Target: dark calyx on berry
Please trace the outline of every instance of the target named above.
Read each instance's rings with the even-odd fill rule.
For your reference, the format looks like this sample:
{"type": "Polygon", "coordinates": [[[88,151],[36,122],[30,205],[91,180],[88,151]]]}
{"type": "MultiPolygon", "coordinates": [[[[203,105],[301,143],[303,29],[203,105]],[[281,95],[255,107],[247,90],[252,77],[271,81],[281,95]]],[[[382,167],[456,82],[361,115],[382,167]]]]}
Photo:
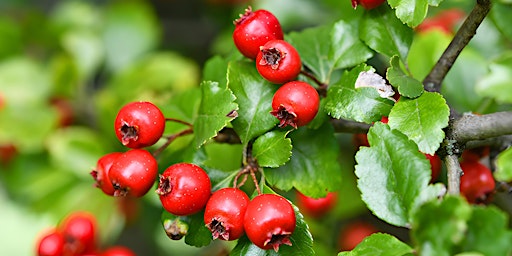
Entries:
{"type": "Polygon", "coordinates": [[[138,138],[138,127],[134,126],[130,126],[126,123],[123,123],[123,124],[120,129],[122,134],[122,143],[123,145],[127,145],[130,141],[136,141],[138,138]]]}
{"type": "Polygon", "coordinates": [[[270,65],[272,69],[276,70],[279,66],[279,62],[286,56],[286,53],[282,52],[276,48],[270,48],[268,49],[261,49],[262,54],[262,58],[259,63],[259,65],[270,65]]]}
{"type": "Polygon", "coordinates": [[[121,187],[119,183],[114,183],[112,184],[114,188],[114,192],[113,196],[118,197],[122,197],[127,195],[128,193],[128,189],[126,188],[121,187]]]}
{"type": "Polygon", "coordinates": [[[208,228],[212,233],[213,240],[214,239],[218,239],[216,238],[222,237],[222,239],[228,241],[229,239],[229,232],[227,232],[227,228],[225,227],[224,226],[222,221],[218,221],[217,219],[213,219],[209,225],[208,224],[208,228]]]}
{"type": "Polygon", "coordinates": [[[250,7],[249,5],[245,10],[245,12],[244,14],[240,14],[239,18],[234,21],[234,25],[238,25],[244,22],[249,16],[253,14],[251,5],[250,7]]]}
{"type": "Polygon", "coordinates": [[[291,234],[292,233],[286,232],[276,232],[276,234],[273,234],[271,238],[267,241],[266,240],[265,245],[271,245],[276,252],[278,252],[279,248],[280,245],[283,244],[287,245],[292,246],[292,244],[289,238],[291,234]]]}
{"type": "Polygon", "coordinates": [[[170,183],[170,178],[160,175],[159,184],[157,189],[156,192],[159,195],[164,195],[169,193],[172,191],[172,187],[170,183]]]}
{"type": "Polygon", "coordinates": [[[270,112],[274,116],[279,119],[280,123],[279,123],[278,127],[282,128],[287,126],[288,124],[296,129],[297,125],[296,121],[297,115],[293,112],[288,111],[286,107],[282,105],[280,105],[277,110],[274,110],[270,112]]]}

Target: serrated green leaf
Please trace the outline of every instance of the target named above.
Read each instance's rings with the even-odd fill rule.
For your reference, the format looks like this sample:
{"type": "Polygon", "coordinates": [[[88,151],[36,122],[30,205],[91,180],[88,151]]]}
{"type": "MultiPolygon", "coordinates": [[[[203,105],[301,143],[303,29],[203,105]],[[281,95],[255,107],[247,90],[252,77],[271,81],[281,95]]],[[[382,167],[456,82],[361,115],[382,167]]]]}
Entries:
{"type": "Polygon", "coordinates": [[[268,250],[264,250],[258,247],[251,242],[246,235],[241,237],[234,248],[230,253],[231,256],[239,255],[240,256],[286,256],[290,255],[299,256],[306,256],[315,255],[313,248],[313,238],[309,230],[309,228],[298,208],[292,204],[296,217],[296,228],[290,238],[292,245],[293,246],[281,245],[278,252],[276,252],[272,249],[268,250]]]}
{"type": "Polygon", "coordinates": [[[236,101],[239,107],[238,112],[238,117],[232,123],[235,130],[240,137],[241,141],[245,145],[252,139],[264,133],[274,127],[278,123],[278,119],[271,115],[270,112],[272,109],[271,104],[274,93],[277,89],[277,85],[272,84],[263,79],[256,70],[254,62],[246,60],[242,61],[234,61],[229,64],[228,69],[228,85],[236,97],[236,101]]]}
{"type": "Polygon", "coordinates": [[[454,255],[454,251],[457,245],[463,240],[467,230],[467,222],[470,218],[471,214],[471,208],[463,198],[459,197],[448,196],[441,200],[435,200],[424,204],[414,214],[412,220],[412,239],[417,248],[418,255],[433,256],[445,256],[454,255]]]}
{"type": "Polygon", "coordinates": [[[399,56],[402,62],[406,63],[406,60],[413,37],[413,31],[398,19],[389,7],[385,8],[378,8],[365,13],[360,29],[360,35],[363,41],[372,49],[386,56],[391,57],[395,55],[399,56]]]}
{"type": "Polygon", "coordinates": [[[218,82],[206,81],[201,83],[202,93],[198,116],[194,124],[195,146],[199,147],[214,136],[232,120],[236,117],[231,115],[234,111],[238,110],[238,105],[234,102],[236,98],[230,90],[225,86],[220,86],[218,82]]]}
{"type": "Polygon", "coordinates": [[[510,148],[506,150],[501,152],[498,156],[496,162],[496,170],[493,174],[495,178],[499,181],[508,182],[512,181],[512,148],[510,148]]]}
{"type": "MultiPolygon", "coordinates": [[[[411,27],[415,27],[420,24],[427,15],[428,7],[430,0],[387,0],[390,6],[395,9],[396,16],[404,23],[408,24],[410,28],[411,27]]],[[[435,1],[434,4],[438,4],[435,1]]]]}
{"type": "Polygon", "coordinates": [[[270,131],[259,137],[254,141],[252,152],[254,157],[258,162],[259,166],[264,167],[271,167],[273,168],[278,167],[286,163],[290,158],[292,154],[292,144],[290,139],[285,137],[290,131],[270,131]]]}
{"type": "Polygon", "coordinates": [[[356,67],[349,71],[345,71],[340,81],[330,86],[329,87],[326,99],[325,110],[328,114],[337,119],[344,118],[367,123],[371,123],[380,119],[384,116],[388,115],[393,105],[393,101],[381,97],[375,88],[364,87],[355,89],[355,83],[359,75],[363,71],[367,71],[372,70],[372,68],[363,64],[356,67]]]}
{"type": "Polygon", "coordinates": [[[217,55],[207,60],[204,66],[203,71],[203,75],[202,79],[205,80],[216,81],[218,82],[222,85],[227,84],[227,75],[228,61],[217,55]]]}
{"type": "Polygon", "coordinates": [[[382,233],[375,233],[365,239],[351,251],[345,252],[340,252],[337,256],[363,256],[367,255],[378,256],[400,256],[409,254],[413,253],[413,249],[408,245],[391,235],[382,233]]]}
{"type": "Polygon", "coordinates": [[[501,103],[512,103],[512,52],[508,52],[489,65],[489,73],[482,79],[477,82],[476,89],[477,93],[483,96],[490,97],[501,103]]]}
{"type": "Polygon", "coordinates": [[[400,59],[396,55],[391,58],[390,63],[390,67],[388,68],[386,76],[391,85],[398,88],[400,95],[411,98],[415,98],[421,95],[424,91],[422,83],[406,74],[403,71],[400,66],[400,59]]]}
{"type": "Polygon", "coordinates": [[[401,98],[395,105],[389,114],[389,125],[392,129],[396,129],[406,135],[417,144],[420,151],[426,153],[433,155],[439,147],[445,135],[443,130],[448,124],[450,111],[444,99],[440,94],[431,92],[424,92],[420,97],[413,99],[401,98]]]}
{"type": "Polygon", "coordinates": [[[328,191],[335,191],[341,184],[341,172],[338,160],[339,146],[336,140],[332,126],[328,122],[321,127],[314,130],[303,127],[290,133],[290,138],[293,144],[292,156],[289,162],[278,168],[265,168],[265,176],[269,184],[283,190],[288,191],[294,187],[306,195],[317,198],[326,196],[328,191]]]}
{"type": "Polygon", "coordinates": [[[319,80],[329,84],[333,70],[354,66],[367,60],[373,55],[371,51],[359,38],[359,19],[355,19],[350,22],[341,20],[336,23],[307,29],[300,32],[292,32],[287,39],[291,42],[300,54],[303,61],[308,68],[312,70],[314,74],[318,76],[319,80]]]}
{"type": "Polygon", "coordinates": [[[512,255],[512,235],[512,231],[508,229],[509,223],[508,215],[492,205],[488,207],[474,207],[470,220],[468,222],[468,229],[465,235],[462,245],[463,251],[473,251],[482,253],[484,255],[512,255]]]}
{"type": "Polygon", "coordinates": [[[416,199],[428,185],[430,178],[430,166],[423,153],[419,152],[415,143],[411,141],[404,135],[398,131],[390,129],[388,125],[378,122],[368,131],[368,139],[371,147],[361,147],[355,156],[357,164],[355,167],[355,173],[358,178],[358,187],[361,192],[363,200],[374,214],[383,220],[391,224],[404,227],[410,225],[410,213],[414,209],[416,199]]]}

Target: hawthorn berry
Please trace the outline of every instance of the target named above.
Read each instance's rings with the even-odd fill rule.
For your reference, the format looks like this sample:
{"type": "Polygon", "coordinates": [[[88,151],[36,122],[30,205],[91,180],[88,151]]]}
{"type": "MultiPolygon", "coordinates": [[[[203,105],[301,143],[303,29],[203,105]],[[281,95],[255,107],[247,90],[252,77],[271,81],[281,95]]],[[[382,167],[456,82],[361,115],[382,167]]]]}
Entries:
{"type": "Polygon", "coordinates": [[[290,238],[296,227],[296,218],[294,210],[290,202],[282,196],[274,194],[260,194],[252,199],[249,203],[247,207],[244,219],[244,226],[245,232],[252,243],[264,250],[273,249],[277,252],[281,244],[292,245],[290,238]]]}
{"type": "Polygon", "coordinates": [[[422,23],[418,25],[415,29],[417,32],[421,33],[433,30],[438,30],[448,35],[453,34],[454,30],[458,23],[462,21],[466,15],[464,11],[460,9],[453,8],[451,9],[442,10],[434,16],[425,18],[422,23]]]}
{"type": "Polygon", "coordinates": [[[297,51],[291,44],[283,40],[271,40],[261,47],[256,59],[256,66],[258,73],[265,79],[276,84],[282,84],[294,80],[300,73],[302,65],[299,53],[297,51]]]}
{"type": "Polygon", "coordinates": [[[159,196],[161,202],[164,209],[175,215],[181,216],[193,214],[202,210],[205,206],[211,194],[211,182],[209,177],[205,171],[200,167],[194,164],[188,163],[178,163],[170,166],[160,175],[159,184],[156,192],[159,196]]]}
{"type": "Polygon", "coordinates": [[[108,176],[108,173],[113,163],[122,153],[120,152],[111,152],[103,156],[97,161],[96,168],[90,173],[95,181],[95,186],[101,189],[104,193],[108,195],[113,196],[115,191],[113,186],[108,176]]]}
{"type": "Polygon", "coordinates": [[[490,201],[494,192],[495,186],[495,181],[492,174],[491,170],[486,166],[477,161],[462,161],[460,164],[463,174],[460,181],[460,193],[466,198],[469,203],[476,204],[481,204],[486,203],[490,201]]]}
{"type": "Polygon", "coordinates": [[[79,255],[92,252],[96,250],[97,240],[97,225],[95,216],[87,212],[78,211],[70,214],[59,224],[59,229],[62,233],[65,240],[66,241],[64,250],[67,252],[71,252],[71,255],[79,255]]]}
{"type": "Polygon", "coordinates": [[[305,125],[312,121],[318,112],[320,100],[319,95],[315,88],[303,81],[291,81],[281,86],[275,93],[272,100],[272,110],[270,113],[280,120],[279,127],[283,127],[290,125],[295,128],[305,125]]]}
{"type": "Polygon", "coordinates": [[[313,198],[305,195],[298,191],[297,190],[296,195],[297,205],[303,214],[310,217],[315,218],[319,218],[323,216],[332,209],[335,205],[337,198],[337,194],[334,192],[329,192],[325,197],[319,198],[313,198]]]}
{"type": "Polygon", "coordinates": [[[55,229],[51,229],[43,234],[36,243],[37,256],[60,256],[64,254],[65,239],[63,235],[59,230],[55,229]]]}
{"type": "Polygon", "coordinates": [[[260,47],[266,44],[268,41],[276,39],[282,40],[284,37],[281,26],[277,18],[270,12],[263,9],[257,10],[253,12],[250,6],[245,11],[245,13],[240,15],[240,18],[234,21],[235,27],[233,34],[234,43],[238,50],[246,57],[255,60],[260,51],[260,47]]]}
{"type": "Polygon", "coordinates": [[[214,192],[208,201],[205,208],[204,219],[206,226],[212,233],[214,239],[218,239],[230,241],[238,239],[243,235],[244,231],[243,223],[246,209],[250,199],[243,191],[237,188],[224,188],[214,192]]]}
{"type": "Polygon", "coordinates": [[[373,225],[367,222],[361,221],[355,221],[348,224],[342,228],[338,236],[338,241],[339,247],[341,251],[348,251],[352,250],[361,242],[367,237],[379,231],[373,225]]]}
{"type": "Polygon", "coordinates": [[[149,191],[155,182],[158,175],[158,163],[151,153],[143,149],[132,149],[123,153],[118,157],[116,158],[108,172],[108,176],[114,188],[114,196],[124,196],[128,195],[136,197],[142,197],[149,191]]]}
{"type": "Polygon", "coordinates": [[[108,248],[99,255],[100,256],[136,256],[136,254],[129,248],[125,246],[117,245],[116,246],[112,246],[108,248]]]}
{"type": "Polygon", "coordinates": [[[379,6],[387,0],[351,0],[352,6],[354,9],[359,5],[363,6],[364,8],[368,10],[373,9],[379,6]]]}
{"type": "Polygon", "coordinates": [[[165,128],[165,117],[159,108],[151,102],[140,101],[138,102],[132,102],[127,104],[120,109],[117,115],[114,123],[115,133],[120,142],[125,146],[131,148],[141,148],[153,145],[161,138],[165,128]]]}
{"type": "Polygon", "coordinates": [[[442,167],[442,163],[440,157],[436,154],[433,155],[424,153],[426,157],[429,161],[431,166],[431,180],[430,182],[436,181],[438,179],[441,172],[442,167]]]}

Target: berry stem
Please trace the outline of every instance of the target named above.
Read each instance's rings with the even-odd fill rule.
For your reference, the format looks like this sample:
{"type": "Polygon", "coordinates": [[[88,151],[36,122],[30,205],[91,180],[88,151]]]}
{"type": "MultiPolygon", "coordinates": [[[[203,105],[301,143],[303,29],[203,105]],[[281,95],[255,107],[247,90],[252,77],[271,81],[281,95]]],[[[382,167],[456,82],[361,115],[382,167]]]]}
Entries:
{"type": "Polygon", "coordinates": [[[153,152],[153,156],[156,158],[160,155],[162,151],[166,149],[173,141],[179,137],[193,133],[193,131],[192,127],[172,135],[166,137],[167,141],[161,146],[153,152]]]}
{"type": "Polygon", "coordinates": [[[193,127],[193,124],[190,123],[185,121],[173,118],[167,118],[164,120],[168,121],[182,124],[186,125],[190,127],[193,127]]]}
{"type": "Polygon", "coordinates": [[[325,97],[327,93],[327,89],[328,85],[322,82],[313,74],[303,69],[303,70],[300,71],[301,74],[309,78],[315,82],[318,86],[317,90],[322,97],[325,97]]]}

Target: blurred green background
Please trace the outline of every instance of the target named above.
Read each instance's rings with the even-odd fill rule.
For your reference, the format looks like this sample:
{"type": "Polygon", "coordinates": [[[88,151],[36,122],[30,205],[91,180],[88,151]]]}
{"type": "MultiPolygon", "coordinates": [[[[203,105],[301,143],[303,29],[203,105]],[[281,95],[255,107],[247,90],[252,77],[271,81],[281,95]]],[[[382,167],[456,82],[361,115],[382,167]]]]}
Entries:
{"type": "MultiPolygon", "coordinates": [[[[125,150],[116,138],[113,129],[113,121],[120,107],[128,102],[136,100],[150,100],[159,106],[166,116],[192,122],[198,102],[198,87],[202,77],[202,70],[208,59],[217,55],[227,58],[240,57],[232,42],[233,21],[250,4],[254,9],[263,8],[270,10],[279,18],[285,33],[337,20],[341,17],[348,19],[362,9],[352,10],[349,0],[257,0],[253,1],[233,0],[144,0],[102,1],[0,0],[0,255],[33,255],[35,242],[42,231],[57,224],[61,219],[72,211],[85,210],[94,213],[98,220],[102,246],[121,244],[129,246],[139,255],[220,255],[233,244],[216,242],[205,248],[196,248],[185,245],[183,241],[171,241],[167,237],[160,224],[161,206],[155,194],[151,193],[140,199],[134,200],[109,197],[94,187],[90,172],[95,167],[97,159],[108,152],[125,150]]],[[[335,232],[333,228],[342,225],[344,221],[362,216],[406,240],[405,230],[393,228],[371,217],[360,200],[353,173],[353,148],[350,134],[340,135],[340,143],[344,143],[342,159],[345,164],[343,195],[335,212],[321,223],[311,222],[311,229],[326,246],[334,247],[335,232]]],[[[240,163],[226,159],[240,159],[240,146],[214,145],[206,149],[210,154],[210,164],[220,169],[231,170],[240,163]]],[[[171,157],[188,143],[186,137],[173,143],[164,156],[171,157]]],[[[166,127],[166,135],[178,131],[183,127],[171,124],[166,127]]],[[[468,10],[467,1],[451,1],[452,5],[468,10]]],[[[161,170],[176,160],[164,158],[161,170]]],[[[318,251],[330,251],[319,246],[318,251]]]]}

